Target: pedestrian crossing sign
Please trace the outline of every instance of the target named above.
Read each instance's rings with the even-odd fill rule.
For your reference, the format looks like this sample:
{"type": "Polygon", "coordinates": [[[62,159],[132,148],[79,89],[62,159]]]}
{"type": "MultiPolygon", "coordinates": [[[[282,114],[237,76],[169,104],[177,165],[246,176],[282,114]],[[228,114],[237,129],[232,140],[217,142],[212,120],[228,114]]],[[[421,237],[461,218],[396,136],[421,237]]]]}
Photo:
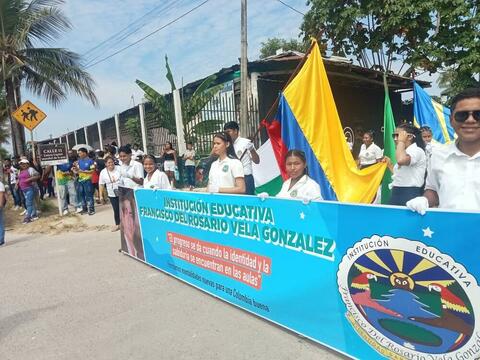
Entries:
{"type": "Polygon", "coordinates": [[[14,118],[26,128],[31,131],[39,125],[47,116],[46,114],[31,102],[27,100],[12,114],[14,118]]]}

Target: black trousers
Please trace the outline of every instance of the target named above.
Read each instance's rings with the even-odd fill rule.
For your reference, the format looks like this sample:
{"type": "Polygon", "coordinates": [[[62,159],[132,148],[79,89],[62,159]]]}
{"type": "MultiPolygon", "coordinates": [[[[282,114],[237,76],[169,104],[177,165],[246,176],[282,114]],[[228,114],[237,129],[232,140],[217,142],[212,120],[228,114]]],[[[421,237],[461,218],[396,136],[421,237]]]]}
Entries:
{"type": "Polygon", "coordinates": [[[389,204],[392,205],[405,206],[407,201],[419,196],[423,195],[423,187],[397,187],[393,186],[392,190],[390,202],[389,204]]]}
{"type": "Polygon", "coordinates": [[[120,215],[119,202],[119,198],[117,197],[110,197],[109,195],[110,202],[112,206],[114,213],[115,226],[116,225],[120,225],[120,215]]]}

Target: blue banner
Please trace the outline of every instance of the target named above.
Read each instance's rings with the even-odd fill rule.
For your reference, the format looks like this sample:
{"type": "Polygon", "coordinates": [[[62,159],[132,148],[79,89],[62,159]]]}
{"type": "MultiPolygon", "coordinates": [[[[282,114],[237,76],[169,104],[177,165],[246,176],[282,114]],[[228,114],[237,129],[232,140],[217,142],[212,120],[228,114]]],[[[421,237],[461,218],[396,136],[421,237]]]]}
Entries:
{"type": "Polygon", "coordinates": [[[480,291],[478,285],[480,251],[477,242],[480,213],[432,211],[422,216],[401,208],[321,202],[304,204],[300,201],[269,198],[264,201],[251,196],[213,195],[187,192],[142,190],[135,191],[142,243],[138,248],[145,262],[217,297],[294,331],[353,358],[364,359],[474,359],[480,357],[480,291]]]}

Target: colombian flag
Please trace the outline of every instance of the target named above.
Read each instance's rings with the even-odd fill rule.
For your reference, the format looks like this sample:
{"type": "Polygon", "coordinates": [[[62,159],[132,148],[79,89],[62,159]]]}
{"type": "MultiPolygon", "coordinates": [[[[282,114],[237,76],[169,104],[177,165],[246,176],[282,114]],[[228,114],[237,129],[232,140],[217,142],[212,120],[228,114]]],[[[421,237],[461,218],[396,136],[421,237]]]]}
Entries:
{"type": "Polygon", "coordinates": [[[323,198],[327,200],[337,200],[343,202],[368,203],[372,202],[376,194],[385,172],[386,164],[380,163],[359,171],[346,142],[345,137],[328,80],[318,45],[315,40],[307,59],[298,73],[280,95],[278,110],[274,119],[271,123],[264,122],[269,135],[274,153],[284,179],[286,175],[284,164],[286,151],[293,149],[305,151],[309,175],[320,185],[323,198]]]}
{"type": "Polygon", "coordinates": [[[429,126],[432,130],[433,139],[442,144],[449,143],[454,140],[454,130],[451,126],[450,121],[450,109],[435,101],[414,81],[414,99],[413,103],[414,109],[414,115],[415,125],[419,127],[424,126],[429,126]]]}

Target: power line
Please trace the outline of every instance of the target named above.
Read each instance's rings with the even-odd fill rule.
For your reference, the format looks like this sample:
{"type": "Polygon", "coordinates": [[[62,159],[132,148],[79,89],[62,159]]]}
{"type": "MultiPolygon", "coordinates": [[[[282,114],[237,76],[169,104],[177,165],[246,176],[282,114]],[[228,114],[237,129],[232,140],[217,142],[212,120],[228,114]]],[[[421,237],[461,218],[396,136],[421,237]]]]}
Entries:
{"type": "Polygon", "coordinates": [[[83,53],[82,56],[85,56],[97,49],[111,40],[112,40],[123,32],[139,22],[153,13],[160,8],[164,4],[157,6],[152,9],[140,17],[109,37],[100,43],[83,53]]]}
{"type": "Polygon", "coordinates": [[[85,67],[86,69],[94,66],[100,63],[105,61],[110,58],[118,54],[139,43],[148,38],[156,33],[178,21],[189,14],[193,12],[211,0],[206,0],[201,3],[188,11],[179,16],[171,21],[143,37],[129,45],[124,47],[108,56],[93,63],[85,67]]]}
{"type": "Polygon", "coordinates": [[[301,15],[305,16],[305,13],[302,12],[288,4],[281,0],[275,0],[287,7],[301,15]]]}

